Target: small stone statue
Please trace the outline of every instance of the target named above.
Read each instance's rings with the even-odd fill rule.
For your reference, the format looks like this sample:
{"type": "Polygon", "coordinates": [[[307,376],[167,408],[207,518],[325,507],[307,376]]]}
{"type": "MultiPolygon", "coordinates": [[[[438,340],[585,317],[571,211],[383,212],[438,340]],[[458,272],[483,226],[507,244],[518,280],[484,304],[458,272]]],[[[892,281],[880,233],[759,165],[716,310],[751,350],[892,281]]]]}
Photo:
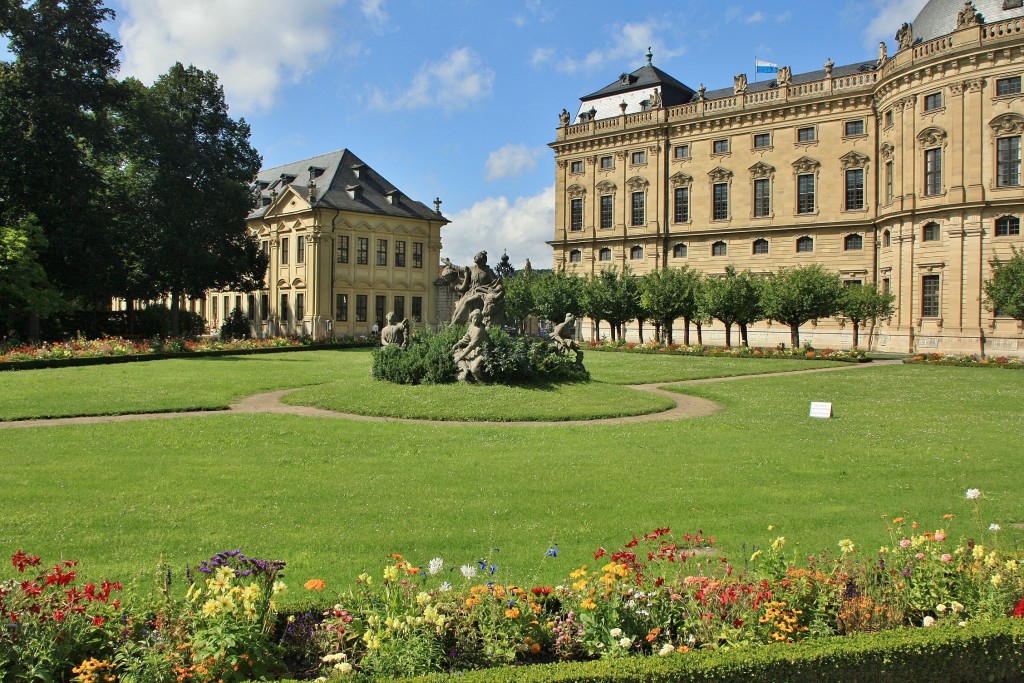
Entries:
{"type": "Polygon", "coordinates": [[[706,86],[701,82],[698,89],[698,97],[699,101],[704,101],[706,92],[706,86]]]}
{"type": "Polygon", "coordinates": [[[442,278],[452,283],[457,278],[461,278],[455,288],[460,296],[454,307],[450,323],[455,324],[468,321],[469,312],[476,310],[481,311],[487,318],[486,323],[490,325],[503,325],[505,321],[504,289],[500,279],[487,263],[487,251],[480,251],[474,257],[474,266],[468,267],[454,265],[448,258],[444,259],[445,266],[442,271],[442,278]]]}
{"type": "Polygon", "coordinates": [[[530,276],[532,273],[532,266],[529,259],[526,260],[523,271],[526,276],[530,276]]]}
{"type": "Polygon", "coordinates": [[[570,115],[568,111],[564,107],[559,116],[560,126],[564,127],[568,125],[570,120],[570,115]]]}
{"type": "Polygon", "coordinates": [[[787,66],[782,66],[778,68],[776,80],[778,86],[787,86],[791,84],[792,78],[791,67],[787,66]]]}
{"type": "Polygon", "coordinates": [[[734,76],[734,95],[744,95],[747,89],[747,77],[745,73],[742,73],[734,76]]]}
{"type": "Polygon", "coordinates": [[[407,319],[399,323],[395,323],[395,316],[394,312],[389,312],[386,316],[385,320],[386,324],[380,333],[380,341],[382,347],[394,346],[403,349],[407,348],[409,324],[407,319]]]}
{"type": "Polygon", "coordinates": [[[901,51],[910,48],[913,43],[913,39],[912,26],[908,23],[904,22],[901,27],[897,32],[895,38],[898,44],[898,50],[901,51]]]}
{"type": "Polygon", "coordinates": [[[979,14],[974,5],[972,0],[965,0],[964,7],[958,14],[957,29],[974,26],[979,23],[979,14]]]}
{"type": "Polygon", "coordinates": [[[484,368],[484,352],[490,341],[487,330],[483,323],[481,311],[473,310],[469,315],[469,326],[463,338],[452,347],[452,357],[458,368],[458,380],[462,382],[479,381],[485,381],[484,368]]]}
{"type": "Polygon", "coordinates": [[[887,46],[884,41],[880,41],[878,51],[878,60],[877,62],[878,66],[883,65],[887,58],[887,46]]]}
{"type": "Polygon", "coordinates": [[[650,105],[652,109],[657,109],[662,108],[663,102],[661,94],[659,89],[656,87],[650,101],[650,105]]]}
{"type": "Polygon", "coordinates": [[[575,363],[582,368],[582,363],[583,353],[575,339],[575,316],[570,312],[566,314],[564,322],[555,325],[552,331],[551,340],[557,347],[560,353],[567,355],[571,353],[575,353],[575,363]]]}
{"type": "Polygon", "coordinates": [[[829,57],[824,65],[825,73],[826,78],[831,78],[834,64],[829,57]]]}

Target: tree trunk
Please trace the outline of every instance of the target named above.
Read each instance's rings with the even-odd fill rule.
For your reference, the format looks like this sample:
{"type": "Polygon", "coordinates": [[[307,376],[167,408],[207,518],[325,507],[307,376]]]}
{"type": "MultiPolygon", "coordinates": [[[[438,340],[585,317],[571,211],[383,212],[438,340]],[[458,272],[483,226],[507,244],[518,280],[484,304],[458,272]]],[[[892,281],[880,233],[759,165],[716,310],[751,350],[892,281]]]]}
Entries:
{"type": "Polygon", "coordinates": [[[180,308],[180,291],[174,288],[171,293],[170,312],[170,333],[172,337],[177,337],[180,333],[180,320],[179,316],[180,308]]]}
{"type": "Polygon", "coordinates": [[[690,343],[690,326],[691,322],[689,318],[684,318],[684,345],[689,347],[690,343]]]}
{"type": "Polygon", "coordinates": [[[35,343],[39,343],[40,333],[40,317],[38,313],[34,311],[29,313],[28,326],[28,333],[29,341],[35,343]]]}
{"type": "Polygon", "coordinates": [[[796,353],[800,347],[799,334],[799,324],[790,325],[791,333],[791,344],[793,352],[796,353]]]}
{"type": "Polygon", "coordinates": [[[638,318],[638,333],[640,345],[644,343],[643,334],[643,330],[644,318],[638,318]]]}
{"type": "Polygon", "coordinates": [[[725,347],[730,348],[731,346],[731,323],[723,322],[725,329],[725,347]]]}
{"type": "Polygon", "coordinates": [[[600,320],[594,320],[593,331],[593,335],[592,339],[596,342],[600,342],[600,320]]]}
{"type": "Polygon", "coordinates": [[[855,320],[852,321],[853,325],[853,348],[856,349],[859,343],[859,322],[855,320]]]}
{"type": "Polygon", "coordinates": [[[703,346],[702,335],[702,324],[699,320],[695,323],[697,335],[697,343],[699,346],[703,346]]]}
{"type": "Polygon", "coordinates": [[[745,347],[749,347],[748,332],[748,327],[746,323],[740,323],[739,328],[741,336],[741,346],[745,347]]]}
{"type": "Polygon", "coordinates": [[[135,334],[135,308],[134,304],[135,302],[134,297],[130,296],[125,298],[126,310],[126,315],[127,320],[126,322],[127,332],[130,336],[135,334]]]}

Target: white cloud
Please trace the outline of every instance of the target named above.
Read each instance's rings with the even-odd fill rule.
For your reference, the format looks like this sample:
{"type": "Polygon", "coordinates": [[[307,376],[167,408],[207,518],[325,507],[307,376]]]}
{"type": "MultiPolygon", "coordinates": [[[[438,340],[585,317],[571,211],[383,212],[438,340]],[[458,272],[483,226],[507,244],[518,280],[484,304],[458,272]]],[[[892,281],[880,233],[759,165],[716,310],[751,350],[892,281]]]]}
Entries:
{"type": "Polygon", "coordinates": [[[285,83],[297,81],[307,70],[312,59],[329,50],[333,41],[336,21],[324,20],[344,0],[310,0],[288,6],[286,22],[281,20],[282,4],[277,0],[131,0],[122,3],[119,39],[123,46],[121,76],[135,76],[146,83],[152,82],[178,61],[217,73],[224,88],[229,104],[243,110],[264,109],[273,105],[277,90],[285,83]]]}
{"type": "Polygon", "coordinates": [[[926,4],[927,0],[873,0],[872,17],[864,30],[865,45],[870,47],[881,41],[893,42],[893,37],[903,22],[910,22],[926,4]]]}
{"type": "Polygon", "coordinates": [[[365,17],[375,23],[382,24],[388,20],[388,15],[383,8],[384,0],[362,0],[361,7],[361,11],[365,17]]]}
{"type": "Polygon", "coordinates": [[[490,153],[486,162],[487,180],[517,176],[524,172],[535,169],[539,158],[544,154],[546,148],[531,148],[524,145],[508,144],[490,153]]]}
{"type": "Polygon", "coordinates": [[[492,267],[497,264],[503,250],[507,250],[512,264],[519,270],[528,257],[535,268],[552,268],[552,250],[545,242],[554,236],[554,185],[536,195],[516,198],[512,203],[504,196],[485,199],[454,215],[442,232],[443,254],[455,263],[466,265],[472,263],[472,255],[481,250],[488,251],[488,262],[492,267]]]}
{"type": "Polygon", "coordinates": [[[491,96],[495,74],[493,70],[485,66],[476,52],[466,46],[452,51],[441,61],[421,66],[408,87],[403,89],[401,95],[389,96],[379,90],[372,91],[369,104],[376,109],[407,109],[423,107],[438,106],[447,111],[462,109],[474,102],[491,96]]]}
{"type": "Polygon", "coordinates": [[[663,35],[672,35],[676,33],[671,26],[652,20],[641,23],[631,23],[613,26],[611,30],[611,44],[603,49],[595,49],[581,59],[566,57],[555,67],[564,73],[573,74],[581,70],[593,70],[603,67],[607,64],[638,63],[643,59],[648,47],[651,47],[656,62],[678,56],[686,52],[684,47],[669,48],[658,36],[663,35]]]}
{"type": "Polygon", "coordinates": [[[759,11],[755,11],[754,13],[746,17],[745,22],[749,24],[756,23],[760,23],[765,21],[765,15],[759,11]]]}
{"type": "Polygon", "coordinates": [[[555,54],[555,50],[552,48],[546,48],[538,47],[531,52],[530,63],[534,66],[543,66],[549,63],[555,54]]]}

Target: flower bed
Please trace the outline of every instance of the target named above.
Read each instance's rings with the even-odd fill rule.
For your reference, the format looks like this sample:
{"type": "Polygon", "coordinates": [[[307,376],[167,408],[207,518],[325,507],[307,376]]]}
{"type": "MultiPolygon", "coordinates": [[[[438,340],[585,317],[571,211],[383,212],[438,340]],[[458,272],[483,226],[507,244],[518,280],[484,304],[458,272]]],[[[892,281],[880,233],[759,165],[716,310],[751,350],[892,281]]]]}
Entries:
{"type": "MultiPolygon", "coordinates": [[[[354,587],[341,591],[312,576],[304,584],[309,609],[279,617],[274,600],[284,589],[281,562],[248,558],[238,551],[220,552],[190,572],[184,597],[172,590],[169,573],[157,595],[120,595],[120,583],[80,583],[72,561],[38,572],[42,560],[19,551],[11,558],[18,576],[0,585],[0,668],[5,680],[64,679],[75,673],[78,680],[237,681],[259,678],[358,675],[388,677],[490,668],[503,665],[674,656],[699,651],[769,646],[912,627],[944,626],[956,629],[1024,615],[1024,566],[1020,553],[1000,550],[997,524],[973,538],[953,542],[946,528],[932,529],[899,517],[890,521],[891,541],[875,553],[861,555],[851,540],[842,540],[832,549],[798,561],[781,536],[735,562],[714,551],[714,539],[700,531],[674,537],[668,528],[655,529],[610,552],[601,547],[557,585],[520,584],[504,576],[489,557],[453,566],[440,557],[421,564],[395,553],[379,573],[360,575],[354,587]]],[[[560,551],[552,546],[542,560],[555,561],[560,551]]],[[[980,491],[969,489],[967,498],[980,499],[980,491]]]]}
{"type": "Polygon", "coordinates": [[[1024,369],[1024,358],[1020,357],[994,356],[981,356],[973,354],[919,353],[908,359],[904,359],[904,363],[911,364],[940,365],[968,367],[993,367],[1009,369],[1024,369]]]}
{"type": "Polygon", "coordinates": [[[99,364],[105,362],[149,360],[204,354],[239,354],[312,348],[344,348],[376,345],[373,341],[351,339],[334,342],[316,342],[310,338],[278,337],[222,341],[217,338],[186,339],[182,338],[156,338],[148,340],[130,340],[118,337],[108,337],[92,340],[79,338],[68,342],[10,346],[0,345],[0,369],[23,369],[69,365],[99,364]]]}
{"type": "Polygon", "coordinates": [[[827,349],[816,349],[806,346],[794,351],[790,349],[742,347],[724,347],[696,345],[663,344],[659,342],[646,342],[642,344],[627,342],[592,341],[587,344],[587,350],[599,351],[721,357],[805,359],[814,360],[825,360],[845,362],[869,362],[865,351],[858,349],[843,350],[827,349]]]}

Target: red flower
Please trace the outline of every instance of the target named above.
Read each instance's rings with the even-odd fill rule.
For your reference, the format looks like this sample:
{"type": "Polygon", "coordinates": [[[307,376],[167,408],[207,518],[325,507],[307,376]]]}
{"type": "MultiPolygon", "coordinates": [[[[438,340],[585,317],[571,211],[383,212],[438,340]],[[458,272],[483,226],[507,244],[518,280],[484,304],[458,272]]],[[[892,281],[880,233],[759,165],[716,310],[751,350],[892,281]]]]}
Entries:
{"type": "Polygon", "coordinates": [[[1016,618],[1024,618],[1024,598],[1017,603],[1017,604],[1013,612],[1012,616],[1016,618]]]}
{"type": "Polygon", "coordinates": [[[29,556],[20,549],[11,557],[12,566],[17,568],[19,572],[24,572],[27,566],[38,566],[40,563],[40,557],[36,556],[29,556]]]}
{"type": "Polygon", "coordinates": [[[594,554],[594,558],[595,560],[600,558],[606,554],[606,550],[602,547],[600,547],[597,553],[594,554]]]}
{"type": "Polygon", "coordinates": [[[65,620],[65,615],[63,611],[59,610],[55,610],[53,613],[53,618],[55,621],[62,622],[65,620]]]}
{"type": "Polygon", "coordinates": [[[92,619],[92,622],[93,626],[98,627],[102,626],[105,622],[105,618],[97,616],[92,619]]]}

